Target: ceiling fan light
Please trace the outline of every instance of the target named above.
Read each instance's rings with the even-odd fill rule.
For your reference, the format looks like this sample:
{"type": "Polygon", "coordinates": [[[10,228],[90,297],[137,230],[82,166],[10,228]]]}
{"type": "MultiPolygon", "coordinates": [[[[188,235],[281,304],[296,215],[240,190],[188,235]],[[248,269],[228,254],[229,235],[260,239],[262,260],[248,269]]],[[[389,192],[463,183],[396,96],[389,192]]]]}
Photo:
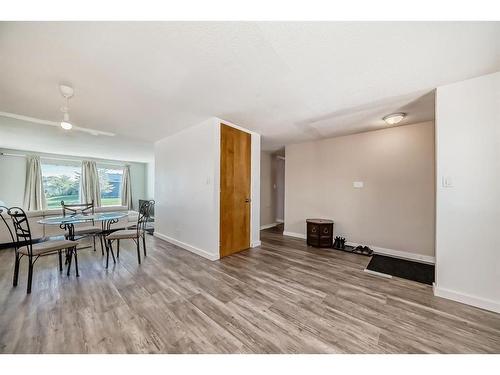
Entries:
{"type": "Polygon", "coordinates": [[[65,130],[71,130],[73,126],[72,125],[72,124],[66,121],[62,121],[60,124],[62,129],[63,128],[65,130]]]}
{"type": "Polygon", "coordinates": [[[403,120],[406,116],[406,113],[393,113],[383,117],[383,120],[389,125],[393,125],[397,124],[403,120]]]}

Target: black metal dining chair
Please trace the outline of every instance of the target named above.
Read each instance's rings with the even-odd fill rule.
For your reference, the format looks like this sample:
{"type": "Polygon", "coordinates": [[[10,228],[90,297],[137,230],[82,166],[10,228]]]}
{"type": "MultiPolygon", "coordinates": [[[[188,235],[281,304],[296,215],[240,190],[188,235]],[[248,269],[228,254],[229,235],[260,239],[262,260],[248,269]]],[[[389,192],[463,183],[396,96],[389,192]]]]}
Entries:
{"type": "Polygon", "coordinates": [[[139,209],[138,221],[135,228],[131,229],[124,229],[115,231],[106,236],[107,245],[106,248],[107,251],[106,268],[108,268],[109,262],[109,253],[111,253],[114,262],[116,262],[112,246],[113,241],[117,241],[117,258],[119,258],[120,246],[120,240],[129,239],[133,240],[136,244],[137,251],[138,263],[141,264],[140,244],[140,240],[142,237],[144,258],[147,256],[146,247],[146,242],[145,238],[146,234],[146,227],[149,220],[150,214],[155,202],[154,200],[143,202],[139,209]]]}
{"type": "MultiPolygon", "coordinates": [[[[62,212],[64,217],[68,215],[75,215],[79,214],[86,215],[95,215],[95,208],[94,199],[89,203],[67,204],[63,201],[61,201],[62,212]]],[[[91,224],[93,225],[80,228],[76,228],[74,235],[83,238],[88,237],[92,237],[93,241],[93,248],[96,252],[96,237],[99,237],[101,246],[102,255],[104,255],[104,249],[102,237],[102,229],[94,226],[94,222],[92,219],[91,224]]]]}
{"type": "MultiPolygon", "coordinates": [[[[9,208],[5,206],[0,206],[0,216],[6,227],[9,233],[11,239],[11,243],[13,244],[15,250],[16,258],[18,257],[16,245],[16,241],[14,237],[14,235],[9,225],[4,216],[4,215],[8,215],[8,212],[9,208]]],[[[15,267],[13,281],[13,286],[17,286],[18,263],[16,260],[15,265],[15,267]]]]}
{"type": "Polygon", "coordinates": [[[15,252],[14,280],[13,285],[17,287],[20,260],[24,256],[28,257],[29,264],[28,273],[27,293],[31,293],[33,273],[33,268],[35,263],[39,257],[59,254],[59,270],[62,271],[62,250],[66,249],[69,253],[68,269],[67,273],[69,277],[72,255],[75,257],[75,261],[76,275],[79,276],[78,271],[78,264],[76,248],[78,241],[62,240],[51,240],[37,243],[33,243],[31,232],[27,216],[23,209],[16,207],[12,207],[7,211],[12,220],[15,236],[15,252]]]}

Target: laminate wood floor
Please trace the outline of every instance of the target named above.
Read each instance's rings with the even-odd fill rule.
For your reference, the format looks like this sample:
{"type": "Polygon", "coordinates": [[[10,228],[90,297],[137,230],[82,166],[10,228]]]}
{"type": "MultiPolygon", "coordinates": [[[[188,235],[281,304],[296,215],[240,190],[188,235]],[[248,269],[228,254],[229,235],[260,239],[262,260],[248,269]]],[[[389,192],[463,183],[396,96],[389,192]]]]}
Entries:
{"type": "Polygon", "coordinates": [[[12,250],[0,251],[0,352],[5,353],[500,353],[500,315],[432,296],[432,287],[401,279],[384,279],[362,272],[370,258],[336,251],[308,248],[303,240],[283,236],[274,229],[261,232],[263,246],[212,262],[151,236],[147,237],[148,255],[141,265],[137,264],[133,242],[122,241],[120,260],[106,271],[100,251],[82,250],[79,256],[80,278],[58,273],[56,256],[40,259],[35,266],[33,293],[26,295],[26,261],[22,265],[19,287],[11,287],[13,258],[12,250]]]}

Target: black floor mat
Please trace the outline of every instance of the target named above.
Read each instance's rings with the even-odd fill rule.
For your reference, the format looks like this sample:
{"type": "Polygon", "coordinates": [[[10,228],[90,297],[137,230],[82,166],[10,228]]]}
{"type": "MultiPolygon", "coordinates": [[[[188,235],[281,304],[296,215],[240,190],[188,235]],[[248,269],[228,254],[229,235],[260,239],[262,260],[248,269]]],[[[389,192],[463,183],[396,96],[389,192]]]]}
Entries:
{"type": "Polygon", "coordinates": [[[402,259],[379,255],[375,254],[372,258],[366,269],[386,274],[431,285],[434,281],[435,269],[434,265],[420,263],[402,259]]]}

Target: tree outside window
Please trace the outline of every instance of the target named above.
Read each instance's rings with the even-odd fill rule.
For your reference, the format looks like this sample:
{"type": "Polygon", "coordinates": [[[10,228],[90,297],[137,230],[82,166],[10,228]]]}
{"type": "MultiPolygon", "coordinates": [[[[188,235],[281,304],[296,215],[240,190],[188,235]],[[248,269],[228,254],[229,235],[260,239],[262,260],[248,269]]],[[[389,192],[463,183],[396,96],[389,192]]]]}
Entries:
{"type": "Polygon", "coordinates": [[[121,205],[121,193],[122,183],[123,167],[119,166],[98,166],[98,172],[100,185],[101,197],[101,205],[106,206],[121,205]]]}
{"type": "Polygon", "coordinates": [[[80,203],[80,183],[81,167],[79,163],[69,164],[59,164],[42,162],[42,175],[43,185],[47,202],[48,209],[58,208],[62,205],[60,203],[63,199],[67,204],[80,203]]]}

